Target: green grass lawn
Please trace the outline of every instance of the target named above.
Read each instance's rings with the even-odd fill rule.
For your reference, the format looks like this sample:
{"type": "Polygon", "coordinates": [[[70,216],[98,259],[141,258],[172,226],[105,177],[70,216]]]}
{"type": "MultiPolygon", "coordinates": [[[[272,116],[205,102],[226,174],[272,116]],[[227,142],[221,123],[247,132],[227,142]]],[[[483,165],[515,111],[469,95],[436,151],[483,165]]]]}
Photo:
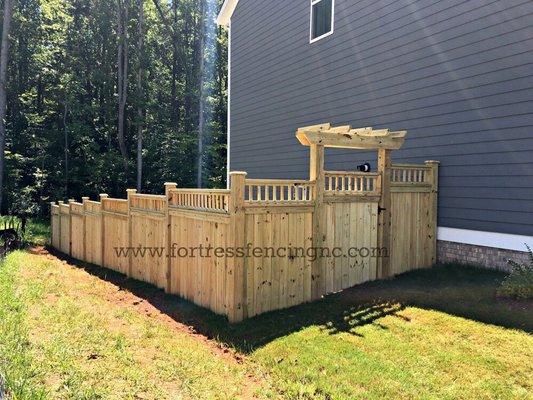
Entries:
{"type": "Polygon", "coordinates": [[[9,255],[0,272],[0,370],[3,374],[9,391],[15,399],[59,398],[64,399],[101,399],[232,398],[245,391],[248,378],[247,365],[236,363],[218,352],[215,346],[200,340],[185,329],[178,329],[156,315],[156,310],[134,307],[139,299],[119,292],[117,288],[45,255],[34,255],[19,251],[9,255]]]}
{"type": "MultiPolygon", "coordinates": [[[[33,244],[42,245],[46,244],[50,235],[50,225],[48,220],[42,219],[29,219],[27,223],[26,231],[23,238],[25,243],[33,244]]],[[[0,216],[0,229],[4,229],[4,227],[10,227],[12,223],[16,228],[20,226],[21,222],[18,218],[9,216],[0,216]]]]}
{"type": "Polygon", "coordinates": [[[260,316],[236,325],[229,325],[224,319],[145,284],[133,281],[113,272],[85,264],[72,265],[44,252],[18,251],[10,255],[0,267],[0,371],[10,394],[16,399],[177,399],[246,398],[321,399],[404,399],[411,398],[444,399],[530,399],[533,395],[533,333],[532,302],[498,299],[495,294],[504,274],[458,266],[442,266],[429,270],[413,272],[388,281],[368,283],[314,303],[260,316]]]}

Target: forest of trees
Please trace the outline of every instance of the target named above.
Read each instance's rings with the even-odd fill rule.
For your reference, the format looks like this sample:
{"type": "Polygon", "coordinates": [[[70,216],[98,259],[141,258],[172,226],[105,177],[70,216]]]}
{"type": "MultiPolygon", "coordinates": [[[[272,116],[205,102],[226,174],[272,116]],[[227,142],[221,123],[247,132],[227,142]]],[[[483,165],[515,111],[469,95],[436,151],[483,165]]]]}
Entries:
{"type": "Polygon", "coordinates": [[[180,187],[225,187],[227,58],[226,33],[214,23],[220,0],[1,0],[3,37],[0,69],[6,64],[5,81],[0,81],[0,92],[5,89],[6,113],[0,128],[0,151],[4,156],[0,163],[2,177],[1,213],[46,213],[49,201],[106,193],[123,198],[127,187],[140,189],[145,193],[162,193],[164,181],[177,182],[180,187]]]}

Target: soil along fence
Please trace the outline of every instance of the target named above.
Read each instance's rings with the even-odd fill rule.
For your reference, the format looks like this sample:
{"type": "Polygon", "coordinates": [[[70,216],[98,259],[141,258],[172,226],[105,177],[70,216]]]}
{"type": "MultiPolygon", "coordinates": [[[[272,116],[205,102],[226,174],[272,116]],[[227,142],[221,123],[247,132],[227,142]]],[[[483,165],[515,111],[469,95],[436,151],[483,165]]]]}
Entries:
{"type": "Polygon", "coordinates": [[[363,282],[388,277],[413,269],[430,267],[436,260],[436,233],[438,162],[429,161],[422,165],[391,164],[390,151],[402,147],[406,132],[338,127],[323,124],[299,129],[297,135],[300,142],[310,148],[310,180],[248,179],[245,172],[231,172],[229,190],[178,189],[174,183],[165,184],[165,195],[138,194],[134,189],[127,190],[127,199],[113,199],[102,193],[98,202],[83,198],[81,202],[51,203],[52,247],[75,258],[105,267],[154,285],[227,317],[234,322],[265,312],[304,303],[363,282]],[[324,147],[340,147],[358,149],[377,149],[378,167],[376,172],[324,171],[324,147]]]}

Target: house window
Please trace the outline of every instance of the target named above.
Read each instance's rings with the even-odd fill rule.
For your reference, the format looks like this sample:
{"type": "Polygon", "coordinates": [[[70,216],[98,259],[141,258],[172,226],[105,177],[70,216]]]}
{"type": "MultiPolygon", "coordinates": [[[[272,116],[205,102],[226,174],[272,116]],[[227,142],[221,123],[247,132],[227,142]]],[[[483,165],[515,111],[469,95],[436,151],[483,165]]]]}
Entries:
{"type": "Polygon", "coordinates": [[[312,43],[333,33],[334,19],[334,0],[311,0],[311,17],[310,38],[310,42],[312,43]]]}

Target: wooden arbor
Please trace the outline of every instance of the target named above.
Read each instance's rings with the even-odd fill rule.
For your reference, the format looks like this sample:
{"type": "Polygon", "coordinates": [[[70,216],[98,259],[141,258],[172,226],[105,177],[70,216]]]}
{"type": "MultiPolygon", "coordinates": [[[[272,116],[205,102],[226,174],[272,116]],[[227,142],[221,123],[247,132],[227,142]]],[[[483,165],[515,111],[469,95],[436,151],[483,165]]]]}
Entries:
{"type": "MultiPolygon", "coordinates": [[[[372,150],[378,150],[378,184],[380,191],[380,195],[378,207],[378,214],[377,247],[383,249],[391,249],[391,193],[390,189],[391,179],[391,161],[390,152],[401,148],[405,142],[406,131],[390,131],[386,129],[375,130],[370,127],[360,128],[353,128],[349,125],[345,126],[332,127],[330,123],[316,125],[299,128],[296,135],[302,145],[310,147],[310,180],[316,182],[316,194],[315,221],[313,229],[314,246],[320,248],[324,246],[326,227],[328,222],[324,211],[323,195],[325,191],[324,147],[337,148],[372,150]]],[[[377,278],[385,278],[391,276],[390,265],[390,257],[378,257],[377,278]]]]}

